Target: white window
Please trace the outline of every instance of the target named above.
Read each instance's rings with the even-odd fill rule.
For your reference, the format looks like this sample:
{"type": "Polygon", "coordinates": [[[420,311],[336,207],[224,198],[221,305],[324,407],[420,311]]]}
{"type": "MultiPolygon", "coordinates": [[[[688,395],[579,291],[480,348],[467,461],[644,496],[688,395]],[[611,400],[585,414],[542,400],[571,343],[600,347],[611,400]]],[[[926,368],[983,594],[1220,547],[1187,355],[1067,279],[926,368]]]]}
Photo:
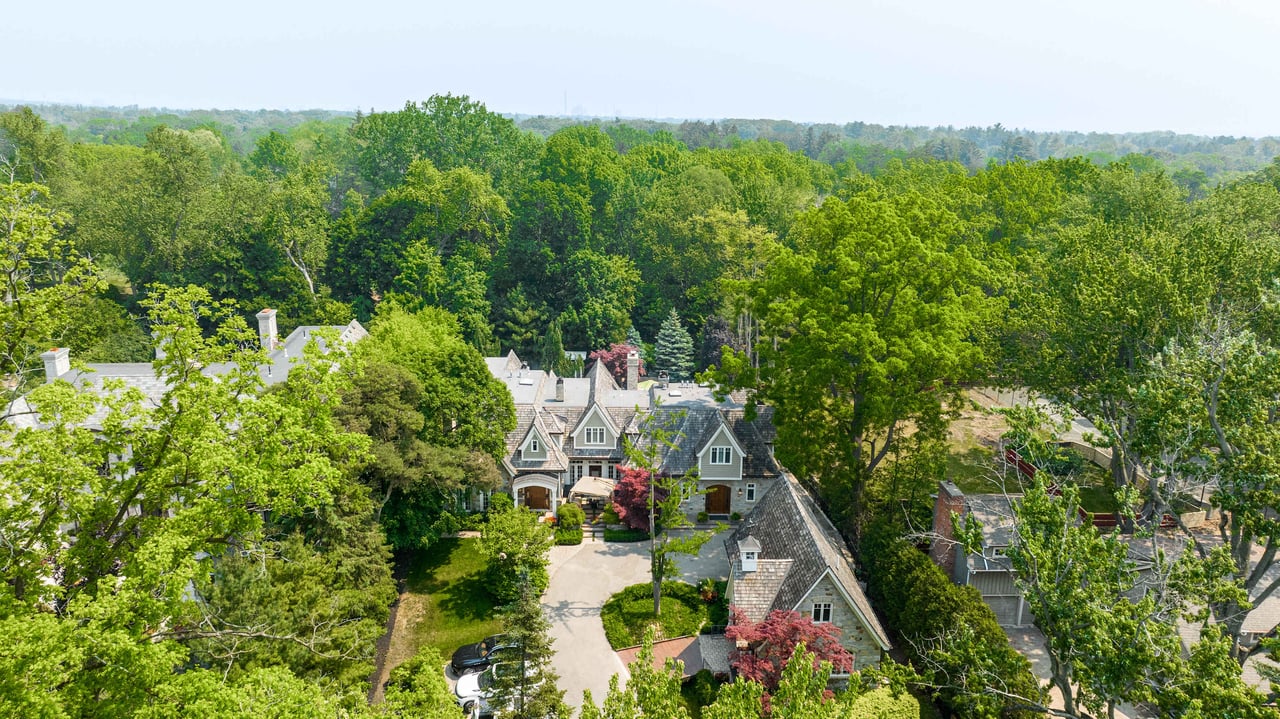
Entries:
{"type": "Polygon", "coordinates": [[[710,464],[715,465],[726,465],[731,464],[731,447],[712,447],[710,451],[710,464]]]}
{"type": "Polygon", "coordinates": [[[745,495],[745,501],[752,502],[756,500],[756,484],[752,483],[748,483],[746,486],[745,495]]]}
{"type": "Polygon", "coordinates": [[[812,620],[816,623],[829,623],[831,620],[832,603],[814,603],[812,607],[812,620]]]}
{"type": "Polygon", "coordinates": [[[536,437],[530,440],[529,448],[531,453],[536,453],[540,452],[540,445],[539,441],[536,437]]]}
{"type": "Polygon", "coordinates": [[[585,430],[585,443],[591,445],[601,445],[605,444],[605,432],[604,428],[598,427],[587,427],[585,430]]]}

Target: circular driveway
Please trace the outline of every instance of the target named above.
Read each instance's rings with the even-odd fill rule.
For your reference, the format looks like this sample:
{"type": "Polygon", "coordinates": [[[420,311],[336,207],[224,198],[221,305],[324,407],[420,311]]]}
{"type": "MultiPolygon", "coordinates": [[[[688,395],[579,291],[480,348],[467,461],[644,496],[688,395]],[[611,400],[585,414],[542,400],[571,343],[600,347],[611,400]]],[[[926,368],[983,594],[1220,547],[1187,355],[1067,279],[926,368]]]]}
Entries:
{"type": "MultiPolygon", "coordinates": [[[[552,546],[549,559],[550,584],[542,599],[544,612],[551,623],[550,633],[555,651],[554,666],[560,677],[559,687],[564,690],[566,702],[576,708],[582,706],[583,690],[590,690],[595,704],[603,703],[612,676],[619,673],[624,683],[628,676],[625,666],[606,640],[600,616],[602,606],[609,597],[627,586],[650,581],[649,569],[648,542],[622,543],[586,541],[579,546],[552,546]]],[[[725,578],[728,569],[723,546],[724,534],[710,538],[698,557],[675,556],[682,580],[694,583],[704,577],[725,578]]]]}

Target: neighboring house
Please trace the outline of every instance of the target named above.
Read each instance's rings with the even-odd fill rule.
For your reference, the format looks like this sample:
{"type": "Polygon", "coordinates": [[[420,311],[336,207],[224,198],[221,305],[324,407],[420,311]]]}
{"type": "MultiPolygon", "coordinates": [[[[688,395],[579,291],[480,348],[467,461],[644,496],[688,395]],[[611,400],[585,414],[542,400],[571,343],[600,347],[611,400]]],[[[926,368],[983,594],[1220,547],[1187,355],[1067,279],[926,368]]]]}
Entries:
{"type": "MultiPolygon", "coordinates": [[[[79,369],[72,369],[68,348],[56,348],[43,353],[46,381],[65,380],[81,388],[101,390],[104,380],[117,380],[127,388],[138,388],[151,403],[160,403],[167,390],[164,380],[156,375],[155,369],[151,363],[90,363],[79,369]]],[[[300,326],[281,341],[278,335],[275,309],[265,309],[257,314],[260,342],[268,354],[268,361],[259,367],[259,373],[264,383],[270,385],[284,382],[287,378],[294,358],[302,357],[303,349],[321,326],[300,326]]],[[[10,406],[9,421],[18,427],[33,426],[36,420],[25,400],[21,397],[10,406]]],[[[367,336],[367,331],[354,319],[349,325],[324,327],[337,333],[339,342],[344,344],[357,342],[367,336]]],[[[205,376],[217,376],[229,370],[229,364],[213,364],[200,369],[205,376]]],[[[98,428],[108,410],[102,407],[84,422],[90,428],[98,428]]],[[[157,357],[164,358],[163,346],[155,348],[157,357]]]]}
{"type": "Polygon", "coordinates": [[[730,567],[727,594],[730,604],[743,612],[753,622],[759,622],[774,610],[793,610],[818,622],[830,622],[840,628],[840,642],[854,657],[854,670],[878,664],[892,646],[853,570],[853,560],[837,530],[809,495],[794,478],[784,472],[755,508],[725,542],[730,567]]]}
{"type": "MultiPolygon", "coordinates": [[[[1034,624],[1034,619],[1016,582],[1016,575],[1006,554],[1014,539],[1014,503],[1021,499],[1022,494],[995,494],[965,495],[953,482],[940,482],[934,509],[933,527],[934,538],[930,548],[930,556],[956,584],[971,586],[977,589],[1002,626],[1019,627],[1034,624]],[[956,540],[951,517],[953,513],[962,523],[967,516],[977,520],[981,530],[981,547],[969,553],[956,540]]],[[[1129,598],[1136,600],[1145,594],[1153,576],[1149,539],[1126,536],[1121,539],[1128,544],[1128,557],[1137,573],[1134,586],[1128,593],[1129,598]]],[[[1175,539],[1160,536],[1157,540],[1165,555],[1171,557],[1181,550],[1181,544],[1175,539]]]]}
{"type": "Polygon", "coordinates": [[[1018,627],[1033,624],[1033,618],[1027,609],[1023,595],[1016,585],[1015,576],[1006,553],[1013,539],[1013,519],[1012,501],[1021,495],[1000,494],[966,495],[952,482],[940,482],[934,509],[933,528],[935,537],[930,548],[930,557],[955,583],[974,587],[993,611],[1002,626],[1018,627]],[[968,552],[956,541],[952,520],[952,513],[961,521],[971,516],[981,524],[982,545],[979,551],[968,552]]]}
{"type": "Polygon", "coordinates": [[[633,353],[628,359],[624,386],[620,386],[601,363],[593,363],[581,378],[563,378],[541,370],[532,370],[512,352],[505,357],[485,358],[492,374],[509,388],[516,406],[517,428],[507,435],[507,450],[500,467],[518,505],[550,511],[569,499],[607,501],[619,474],[618,467],[627,464],[626,443],[647,443],[646,426],[663,427],[675,447],[656,447],[660,473],[673,476],[696,469],[702,493],[684,506],[690,515],[703,511],[722,518],[751,511],[780,472],[772,452],[774,435],[767,407],[749,422],[741,395],[718,402],[709,388],[688,384],[639,383],[639,357],[633,353]]]}

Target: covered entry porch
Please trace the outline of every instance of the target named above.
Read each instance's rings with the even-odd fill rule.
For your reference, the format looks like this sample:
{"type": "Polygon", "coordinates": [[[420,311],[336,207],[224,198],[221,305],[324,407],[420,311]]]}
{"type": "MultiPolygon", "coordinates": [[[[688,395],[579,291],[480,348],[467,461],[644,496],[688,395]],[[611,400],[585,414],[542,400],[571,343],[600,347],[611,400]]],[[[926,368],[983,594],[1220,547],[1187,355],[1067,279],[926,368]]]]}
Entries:
{"type": "Polygon", "coordinates": [[[561,483],[559,479],[545,474],[529,474],[516,477],[513,481],[513,491],[516,505],[539,511],[554,511],[560,504],[561,483]]]}

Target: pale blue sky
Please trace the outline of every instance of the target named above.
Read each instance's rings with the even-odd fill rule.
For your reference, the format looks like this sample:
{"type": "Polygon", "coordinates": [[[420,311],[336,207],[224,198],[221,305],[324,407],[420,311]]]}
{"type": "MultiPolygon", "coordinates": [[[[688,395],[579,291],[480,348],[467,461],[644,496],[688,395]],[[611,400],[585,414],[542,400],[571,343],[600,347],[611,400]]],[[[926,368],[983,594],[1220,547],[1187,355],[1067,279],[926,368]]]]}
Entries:
{"type": "Polygon", "coordinates": [[[1169,130],[1207,134],[1280,135],[1280,3],[1239,0],[1076,0],[954,0],[818,2],[814,0],[658,0],[630,3],[579,0],[414,2],[389,0],[295,2],[225,0],[215,3],[127,0],[9,2],[3,11],[5,72],[0,80],[0,99],[201,108],[392,109],[435,93],[464,93],[503,113],[562,114],[581,114],[674,118],[760,117],[803,121],[1024,127],[1041,130],[1169,130]]]}

